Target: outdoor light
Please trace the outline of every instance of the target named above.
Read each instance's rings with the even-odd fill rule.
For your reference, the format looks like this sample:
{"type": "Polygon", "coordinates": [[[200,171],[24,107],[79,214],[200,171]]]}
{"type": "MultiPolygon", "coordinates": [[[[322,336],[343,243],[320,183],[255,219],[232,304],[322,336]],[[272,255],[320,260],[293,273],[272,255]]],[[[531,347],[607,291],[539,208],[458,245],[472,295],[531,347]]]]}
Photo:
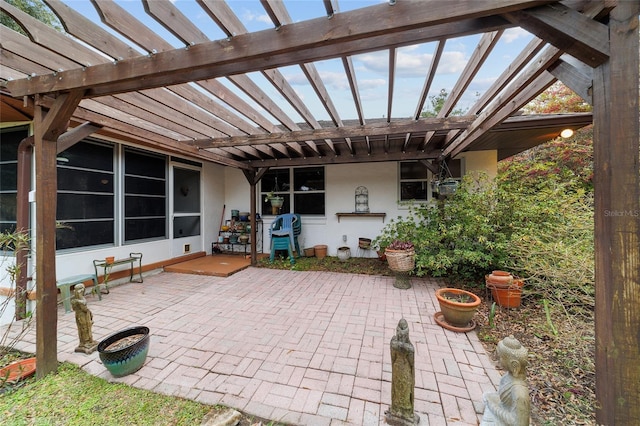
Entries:
{"type": "Polygon", "coordinates": [[[561,131],[560,135],[563,138],[568,138],[572,136],[573,136],[574,132],[572,129],[568,128],[561,131]]]}

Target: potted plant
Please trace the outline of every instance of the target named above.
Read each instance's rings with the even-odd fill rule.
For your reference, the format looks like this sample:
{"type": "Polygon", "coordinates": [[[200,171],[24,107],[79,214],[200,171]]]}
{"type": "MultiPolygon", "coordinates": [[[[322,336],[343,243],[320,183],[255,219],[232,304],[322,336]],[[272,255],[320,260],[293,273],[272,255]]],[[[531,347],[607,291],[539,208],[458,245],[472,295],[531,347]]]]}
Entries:
{"type": "Polygon", "coordinates": [[[481,302],[480,297],[471,292],[460,289],[452,288],[441,288],[436,291],[436,296],[441,310],[434,315],[434,318],[438,324],[450,330],[455,331],[464,332],[472,330],[475,326],[473,318],[481,302]]]}
{"type": "Polygon", "coordinates": [[[394,240],[385,248],[384,253],[387,261],[391,270],[395,272],[405,272],[412,271],[415,266],[415,251],[414,244],[409,241],[394,240]]]}
{"type": "Polygon", "coordinates": [[[271,202],[272,214],[276,215],[278,212],[279,208],[283,206],[284,198],[281,196],[277,195],[272,191],[267,194],[265,198],[265,202],[271,202]]]}

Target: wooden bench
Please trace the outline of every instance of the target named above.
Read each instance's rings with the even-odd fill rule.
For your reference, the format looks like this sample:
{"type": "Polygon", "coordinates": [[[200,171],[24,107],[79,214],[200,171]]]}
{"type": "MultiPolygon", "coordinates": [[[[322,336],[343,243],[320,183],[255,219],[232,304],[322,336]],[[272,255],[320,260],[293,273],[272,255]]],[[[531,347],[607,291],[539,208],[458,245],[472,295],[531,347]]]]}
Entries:
{"type": "Polygon", "coordinates": [[[128,258],[115,259],[111,262],[107,262],[105,259],[93,260],[94,267],[96,278],[98,275],[98,268],[103,268],[104,276],[103,282],[107,295],[109,292],[108,285],[109,277],[114,267],[120,265],[129,264],[130,270],[130,282],[136,282],[143,283],[142,270],[142,266],[141,262],[142,258],[142,253],[130,253],[128,258]],[[138,269],[139,279],[134,281],[134,263],[138,263],[137,267],[138,269]]]}
{"type": "Polygon", "coordinates": [[[92,292],[98,294],[100,301],[101,299],[101,293],[98,286],[97,276],[94,274],[81,274],[68,277],[58,280],[56,284],[58,289],[60,289],[61,298],[66,312],[68,314],[71,310],[71,286],[89,281],[93,281],[92,292]]]}

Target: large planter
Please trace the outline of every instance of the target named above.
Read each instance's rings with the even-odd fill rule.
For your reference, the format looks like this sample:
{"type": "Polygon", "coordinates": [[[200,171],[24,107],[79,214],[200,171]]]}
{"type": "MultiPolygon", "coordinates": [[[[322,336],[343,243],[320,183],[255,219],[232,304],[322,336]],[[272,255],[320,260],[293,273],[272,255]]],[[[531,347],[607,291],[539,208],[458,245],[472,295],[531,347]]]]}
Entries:
{"type": "Polygon", "coordinates": [[[464,290],[453,288],[441,288],[436,291],[436,296],[440,306],[441,311],[434,316],[437,322],[442,326],[453,331],[468,331],[476,327],[473,318],[481,302],[481,298],[470,292],[464,290]]]}
{"type": "Polygon", "coordinates": [[[150,341],[149,328],[144,326],[137,326],[122,330],[108,336],[100,342],[98,346],[99,358],[111,374],[116,377],[124,376],[132,373],[140,369],[143,365],[147,356],[150,341]]]}
{"type": "Polygon", "coordinates": [[[408,272],[413,270],[415,266],[415,252],[413,249],[409,250],[395,250],[387,248],[384,253],[390,269],[395,272],[408,272]]]}

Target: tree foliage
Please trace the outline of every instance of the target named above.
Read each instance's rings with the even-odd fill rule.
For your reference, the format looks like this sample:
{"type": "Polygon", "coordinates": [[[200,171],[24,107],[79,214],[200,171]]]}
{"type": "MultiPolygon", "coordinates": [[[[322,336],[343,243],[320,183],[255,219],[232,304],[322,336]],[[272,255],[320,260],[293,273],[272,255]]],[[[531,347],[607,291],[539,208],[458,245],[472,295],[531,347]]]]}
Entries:
{"type": "Polygon", "coordinates": [[[593,108],[579,96],[561,82],[556,82],[539,95],[523,108],[526,114],[552,114],[576,112],[589,112],[593,108]]]}
{"type": "MultiPolygon", "coordinates": [[[[421,115],[423,117],[436,117],[443,107],[445,102],[449,95],[446,89],[442,88],[440,92],[436,95],[429,96],[429,98],[431,105],[426,107],[423,111],[421,115]]],[[[466,114],[467,109],[456,108],[448,115],[455,115],[457,116],[466,114]]]]}
{"type": "MultiPolygon", "coordinates": [[[[52,13],[50,9],[44,4],[42,0],[4,0],[8,3],[33,17],[38,20],[55,29],[61,31],[62,27],[56,15],[52,13]]],[[[0,23],[26,36],[26,32],[8,15],[0,11],[0,23]]]]}

